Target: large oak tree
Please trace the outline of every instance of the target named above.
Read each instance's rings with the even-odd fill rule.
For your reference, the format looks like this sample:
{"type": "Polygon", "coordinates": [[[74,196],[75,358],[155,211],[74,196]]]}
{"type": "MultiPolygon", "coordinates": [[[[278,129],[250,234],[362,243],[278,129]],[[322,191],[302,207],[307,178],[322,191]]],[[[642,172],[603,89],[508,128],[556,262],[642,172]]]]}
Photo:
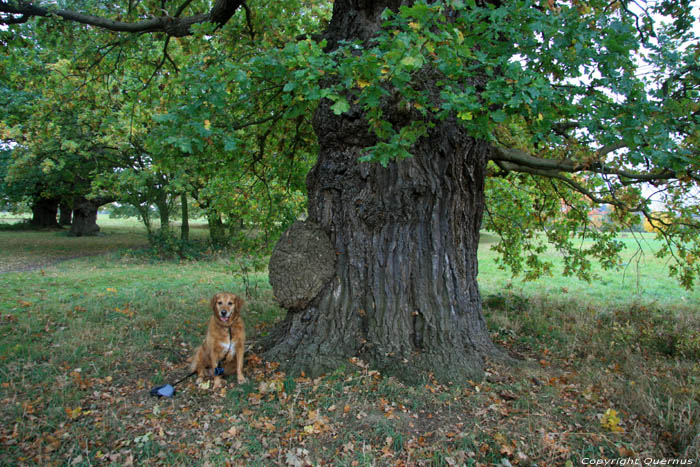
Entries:
{"type": "Polygon", "coordinates": [[[279,88],[286,98],[283,109],[261,105],[249,125],[282,116],[298,119],[302,109],[314,108],[313,126],[319,146],[317,162],[307,176],[308,220],[282,236],[270,273],[289,314],[268,341],[267,356],[286,362],[288,366],[319,372],[338,367],[350,357],[360,357],[379,369],[409,377],[430,372],[445,380],[478,375],[486,358],[503,356],[491,341],[484,321],[477,281],[477,246],[485,212],[487,226],[500,234],[504,265],[533,274],[549,270],[537,257],[543,236],[565,254],[568,273],[589,274],[591,255],[611,267],[618,265],[620,246],[613,234],[647,216],[667,241],[664,253],[673,258],[672,271],[689,287],[698,271],[698,204],[693,198],[699,179],[698,139],[700,74],[690,1],[596,1],[466,0],[423,2],[392,0],[336,0],[324,31],[276,31],[271,22],[284,16],[313,17],[304,3],[291,1],[258,15],[266,6],[231,0],[216,0],[211,5],[187,0],[176,6],[155,2],[96,2],[91,9],[49,7],[37,2],[1,0],[2,20],[21,35],[21,25],[39,17],[76,22],[119,33],[153,33],[164,35],[163,66],[167,66],[169,38],[195,34],[202,41],[219,34],[234,47],[244,41],[250,46],[237,62],[252,73],[231,73],[231,81],[248,81],[262,70],[285,82],[279,88]],[[590,203],[613,205],[616,224],[612,233],[590,230],[585,213],[590,203]],[[656,215],[651,208],[650,190],[663,194],[668,215],[656,215]],[[586,250],[573,243],[585,236],[593,241],[586,250]],[[234,21],[236,34],[226,28],[234,21]],[[264,41],[277,33],[278,41],[264,41]]]}

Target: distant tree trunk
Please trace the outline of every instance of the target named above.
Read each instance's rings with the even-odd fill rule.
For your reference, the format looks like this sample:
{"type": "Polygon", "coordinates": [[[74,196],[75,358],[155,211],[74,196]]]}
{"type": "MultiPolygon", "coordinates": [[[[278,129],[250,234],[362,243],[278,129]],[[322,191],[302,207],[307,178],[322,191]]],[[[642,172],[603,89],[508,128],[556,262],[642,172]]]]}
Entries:
{"type": "Polygon", "coordinates": [[[58,227],[59,225],[56,219],[57,215],[59,202],[58,199],[46,198],[40,198],[42,197],[34,199],[32,206],[32,219],[30,223],[33,227],[40,228],[51,228],[58,227]]]}
{"type": "Polygon", "coordinates": [[[209,213],[207,217],[209,230],[210,242],[214,248],[222,248],[227,247],[230,243],[230,238],[228,230],[218,213],[209,213]]]}
{"type": "Polygon", "coordinates": [[[167,193],[161,190],[158,195],[154,202],[158,210],[160,222],[160,229],[161,233],[166,237],[170,235],[170,206],[168,202],[167,193]]]}
{"type": "Polygon", "coordinates": [[[185,241],[189,241],[189,231],[188,204],[187,195],[184,191],[181,195],[182,222],[181,227],[181,240],[187,242],[185,241]]]}
{"type": "Polygon", "coordinates": [[[72,208],[68,202],[62,201],[59,206],[60,213],[59,216],[59,224],[62,226],[67,226],[71,225],[72,221],[72,208]]]}
{"type": "MultiPolygon", "coordinates": [[[[504,356],[492,343],[484,320],[477,278],[477,248],[485,201],[484,188],[486,166],[490,152],[489,144],[470,137],[453,118],[440,121],[413,147],[414,158],[390,163],[388,167],[357,162],[364,148],[377,142],[358,108],[337,117],[327,101],[323,101],[317,110],[313,122],[320,146],[318,161],[307,177],[310,222],[324,230],[335,254],[330,279],[299,308],[290,307],[286,318],[267,340],[265,357],[282,362],[288,368],[318,374],[346,365],[349,357],[359,357],[381,371],[411,381],[419,381],[430,373],[442,381],[461,381],[482,376],[485,356],[504,356]]],[[[400,1],[357,2],[352,0],[336,0],[327,38],[331,44],[343,39],[367,40],[379,29],[381,12],[387,7],[396,7],[400,1]]],[[[271,259],[270,276],[286,276],[289,283],[303,283],[301,276],[321,270],[314,255],[304,256],[303,240],[294,248],[294,239],[282,237],[296,267],[281,272],[271,259]]],[[[387,104],[382,111],[396,124],[406,124],[406,114],[396,105],[387,104]]]]}
{"type": "Polygon", "coordinates": [[[97,235],[100,229],[96,222],[99,207],[106,203],[95,200],[90,200],[83,197],[80,197],[75,200],[73,208],[73,221],[71,225],[70,234],[77,237],[84,236],[90,236],[97,235]]]}
{"type": "Polygon", "coordinates": [[[163,234],[169,234],[170,230],[170,216],[169,209],[165,208],[164,210],[159,204],[158,209],[159,211],[160,229],[163,234]]]}
{"type": "Polygon", "coordinates": [[[153,235],[153,230],[151,218],[150,213],[150,207],[147,203],[145,204],[138,204],[134,205],[138,212],[142,220],[147,231],[147,234],[150,240],[153,235]]]}

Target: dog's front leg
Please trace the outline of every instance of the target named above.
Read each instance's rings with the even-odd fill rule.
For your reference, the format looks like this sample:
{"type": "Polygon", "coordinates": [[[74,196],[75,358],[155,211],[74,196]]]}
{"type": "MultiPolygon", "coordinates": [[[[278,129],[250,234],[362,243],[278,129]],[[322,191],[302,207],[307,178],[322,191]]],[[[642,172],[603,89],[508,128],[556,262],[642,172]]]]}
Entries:
{"type": "Polygon", "coordinates": [[[216,348],[212,348],[209,354],[209,376],[214,378],[214,389],[218,388],[221,384],[221,379],[216,373],[216,369],[219,364],[219,356],[216,348]]]}
{"type": "Polygon", "coordinates": [[[209,352],[203,347],[199,347],[196,352],[192,359],[190,367],[190,371],[197,373],[197,378],[200,383],[205,376],[210,376],[210,370],[208,367],[209,352]]]}
{"type": "Polygon", "coordinates": [[[243,369],[244,353],[245,349],[244,342],[240,341],[236,343],[236,362],[237,380],[238,384],[244,383],[247,379],[243,376],[242,367],[243,369]]]}

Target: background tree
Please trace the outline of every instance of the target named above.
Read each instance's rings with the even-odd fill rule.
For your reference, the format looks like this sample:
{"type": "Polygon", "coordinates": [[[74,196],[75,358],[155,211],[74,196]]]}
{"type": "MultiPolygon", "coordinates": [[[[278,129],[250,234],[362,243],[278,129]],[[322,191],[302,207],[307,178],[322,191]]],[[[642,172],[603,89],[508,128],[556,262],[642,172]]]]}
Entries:
{"type": "Polygon", "coordinates": [[[24,76],[30,76],[35,73],[31,50],[23,50],[18,53],[22,57],[10,56],[17,61],[7,60],[9,66],[3,67],[1,73],[2,106],[5,112],[2,130],[3,151],[2,156],[2,188],[3,196],[8,202],[13,203],[27,202],[32,211],[32,219],[30,223],[36,227],[58,227],[56,218],[59,200],[57,196],[45,192],[47,184],[39,164],[24,164],[24,168],[18,170],[14,162],[18,155],[17,147],[18,143],[8,129],[6,125],[16,125],[27,120],[31,114],[30,105],[38,96],[17,83],[24,76]]]}
{"type": "MultiPolygon", "coordinates": [[[[648,184],[663,192],[670,215],[661,222],[666,253],[674,259],[671,270],[688,287],[698,273],[698,206],[686,201],[698,184],[698,48],[689,1],[633,2],[620,1],[558,2],[479,0],[433,2],[336,0],[327,28],[321,12],[292,1],[250,8],[234,0],[216,0],[206,14],[202,3],[185,1],[175,12],[163,15],[162,6],[141,1],[138,9],[123,8],[116,21],[96,3],[80,7],[80,11],[45,8],[33,2],[0,1],[5,24],[29,22],[32,17],[55,16],[113,31],[162,33],[166,36],[162,63],[167,63],[170,38],[193,34],[196,41],[221,44],[238,50],[235,60],[220,61],[202,69],[221,69],[240,102],[256,102],[256,114],[229,124],[228,137],[236,141],[236,130],[278,119],[291,120],[315,107],[313,122],[319,149],[317,163],[307,176],[309,223],[282,236],[281,250],[284,264],[306,298],[289,307],[287,318],[271,337],[266,355],[286,362],[291,367],[322,371],[337,367],[350,356],[360,356],[382,370],[408,376],[430,371],[443,380],[479,374],[485,357],[500,357],[485,328],[476,278],[478,237],[484,211],[489,225],[502,236],[498,247],[508,266],[534,276],[550,269],[535,256],[543,245],[538,229],[566,255],[566,273],[590,274],[590,255],[611,268],[619,263],[620,246],[613,233],[593,230],[582,210],[585,201],[613,205],[619,226],[629,223],[636,212],[654,218],[641,185],[648,184]],[[266,80],[282,84],[281,108],[273,113],[264,103],[265,93],[244,94],[256,70],[266,70],[266,80]],[[298,243],[310,235],[331,246],[314,268],[314,256],[285,258],[284,252],[304,251],[298,243]],[[300,274],[310,270],[331,272],[305,281],[300,274]],[[653,15],[669,16],[673,22],[655,25],[653,15]],[[593,240],[589,249],[578,248],[581,237],[593,240]],[[310,293],[305,284],[322,283],[310,293]]],[[[202,81],[186,81],[195,89],[202,81]]]]}
{"type": "MultiPolygon", "coordinates": [[[[251,241],[251,229],[259,234],[253,243],[258,247],[261,243],[271,245],[278,234],[298,216],[304,206],[304,177],[314,159],[315,141],[311,128],[309,104],[292,100],[284,91],[286,70],[280,70],[280,58],[272,57],[263,60],[252,55],[251,46],[259,47],[259,42],[242,44],[205,39],[205,46],[196,51],[194,46],[188,46],[187,61],[182,63],[176,76],[171,77],[168,86],[174,91],[165,100],[161,94],[161,107],[146,143],[150,154],[158,154],[154,164],[171,173],[176,173],[196,203],[206,212],[212,244],[222,246],[251,241]],[[250,56],[255,60],[239,63],[238,56],[250,56]],[[241,233],[241,226],[250,228],[241,233]]],[[[279,38],[271,35],[262,39],[270,48],[279,38]]],[[[196,33],[206,36],[207,28],[201,27],[196,33]]],[[[247,33],[247,25],[243,25],[242,35],[247,33]]]]}
{"type": "Polygon", "coordinates": [[[65,49],[40,47],[33,37],[24,37],[19,39],[24,47],[15,55],[8,54],[2,57],[8,74],[5,88],[9,104],[3,118],[3,140],[13,148],[5,176],[6,183],[14,187],[14,194],[30,198],[34,215],[32,223],[37,226],[57,226],[56,213],[60,204],[65,223],[65,211],[73,211],[75,220],[71,222],[71,233],[76,236],[93,234],[99,231],[96,221],[98,207],[112,200],[108,194],[93,192],[91,183],[98,172],[111,169],[114,150],[110,145],[110,136],[115,132],[109,125],[110,120],[102,120],[106,112],[96,104],[104,94],[92,83],[86,83],[75,73],[82,63],[67,59],[65,49]]]}

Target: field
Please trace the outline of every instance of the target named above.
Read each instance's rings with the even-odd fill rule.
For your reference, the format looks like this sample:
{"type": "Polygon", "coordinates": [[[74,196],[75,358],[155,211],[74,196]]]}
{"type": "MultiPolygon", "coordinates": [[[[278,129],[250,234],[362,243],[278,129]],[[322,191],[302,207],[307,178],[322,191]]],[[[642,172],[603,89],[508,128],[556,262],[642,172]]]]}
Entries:
{"type": "Polygon", "coordinates": [[[522,360],[520,364],[507,367],[491,363],[484,381],[461,381],[447,386],[427,378],[421,386],[409,386],[368,369],[359,360],[318,379],[282,373],[275,362],[264,362],[251,350],[244,369],[249,382],[215,391],[189,378],[179,385],[172,400],[149,397],[149,388],[187,375],[186,360],[204,336],[208,298],[223,288],[248,297],[246,324],[253,341],[281,317],[263,272],[241,277],[235,255],[208,254],[202,261],[158,260],[148,253],[145,232],[134,222],[102,220],[103,236],[73,239],[62,232],[0,231],[0,464],[5,465],[497,465],[580,465],[588,459],[694,460],[700,459],[700,289],[684,291],[669,277],[662,261],[654,257],[656,242],[648,235],[626,238],[628,264],[620,271],[601,271],[593,284],[557,276],[524,283],[497,269],[489,247],[493,237],[485,233],[480,251],[480,286],[493,339],[522,360]]]}

